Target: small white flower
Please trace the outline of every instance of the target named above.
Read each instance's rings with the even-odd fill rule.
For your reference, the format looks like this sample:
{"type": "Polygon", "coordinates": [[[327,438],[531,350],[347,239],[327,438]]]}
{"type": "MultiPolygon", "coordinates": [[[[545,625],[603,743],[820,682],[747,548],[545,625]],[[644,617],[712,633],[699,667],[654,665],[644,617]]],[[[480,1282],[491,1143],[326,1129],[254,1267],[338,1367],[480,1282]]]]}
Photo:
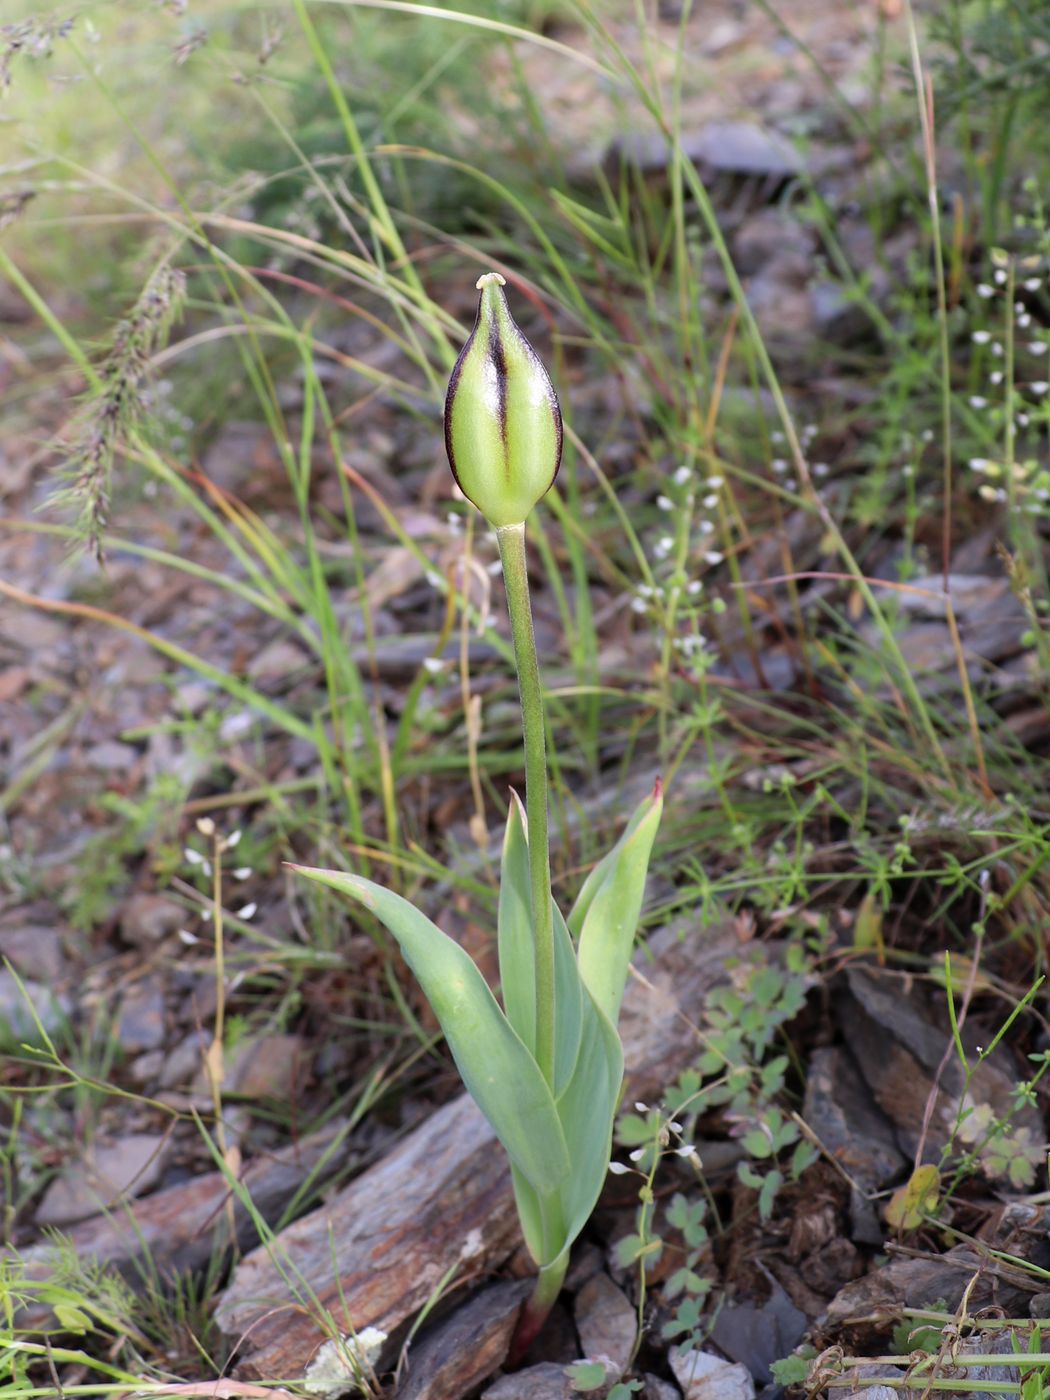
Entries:
{"type": "Polygon", "coordinates": [[[644,614],[647,610],[647,604],[644,599],[636,597],[631,602],[630,607],[633,612],[637,614],[644,614]]]}
{"type": "Polygon", "coordinates": [[[191,848],[186,847],[183,852],[185,860],[192,865],[202,865],[206,862],[202,854],[191,848]]]}
{"type": "Polygon", "coordinates": [[[1000,286],[1005,284],[1007,280],[1007,273],[1005,269],[1000,268],[995,270],[994,275],[994,282],[1000,286]]]}
{"type": "Polygon", "coordinates": [[[636,1101],[633,1106],[637,1112],[641,1114],[645,1114],[649,1112],[649,1106],[645,1103],[641,1101],[636,1101]]]}
{"type": "Polygon", "coordinates": [[[814,464],[811,470],[813,475],[817,477],[825,477],[829,475],[830,471],[830,467],[827,463],[819,462],[814,464]]]}
{"type": "Polygon", "coordinates": [[[981,283],[977,285],[976,290],[978,296],[986,299],[992,297],[995,293],[994,287],[986,283],[981,283]]]}
{"type": "Polygon", "coordinates": [[[248,866],[242,866],[233,870],[232,874],[236,879],[241,880],[248,878],[252,873],[252,867],[248,866]]]}
{"type": "Polygon", "coordinates": [[[202,817],[196,822],[196,826],[199,832],[203,835],[210,838],[215,834],[215,822],[209,817],[202,817]]]}
{"type": "Polygon", "coordinates": [[[609,1174],[620,1175],[625,1175],[629,1173],[630,1169],[621,1162],[611,1161],[608,1168],[609,1174]]]}
{"type": "Polygon", "coordinates": [[[674,509],[674,503],[670,498],[665,495],[658,495],[656,502],[658,508],[664,511],[670,511],[674,509]]]}
{"type": "Polygon", "coordinates": [[[681,1157],[689,1157],[695,1154],[695,1145],[684,1143],[674,1149],[674,1155],[681,1157]]]}
{"type": "Polygon", "coordinates": [[[1040,396],[1046,393],[1050,386],[1050,382],[1046,381],[1033,381],[1030,386],[1032,393],[1040,396]]]}
{"type": "Polygon", "coordinates": [[[423,660],[423,668],[428,674],[433,675],[439,674],[444,668],[445,663],[441,658],[435,657],[428,657],[423,660]]]}
{"type": "Polygon", "coordinates": [[[237,846],[242,838],[243,833],[241,829],[237,829],[225,840],[225,848],[230,851],[237,846]]]}
{"type": "Polygon", "coordinates": [[[788,462],[783,459],[774,459],[771,463],[772,471],[778,474],[783,474],[787,472],[788,468],[788,462]]]}
{"type": "Polygon", "coordinates": [[[498,577],[502,572],[502,561],[498,558],[490,562],[486,567],[487,574],[492,577],[498,577]]]}
{"type": "Polygon", "coordinates": [[[713,533],[715,529],[715,526],[714,522],[705,519],[698,522],[698,528],[701,534],[707,535],[713,533]]]}
{"type": "Polygon", "coordinates": [[[971,337],[974,344],[987,344],[991,339],[991,333],[986,330],[978,330],[973,333],[971,337]]]}
{"type": "Polygon", "coordinates": [[[774,430],[771,434],[771,441],[777,444],[781,444],[786,440],[783,432],[779,430],[774,430]]]}
{"type": "Polygon", "coordinates": [[[691,480],[692,474],[691,468],[687,465],[680,465],[673,474],[673,481],[679,485],[685,485],[691,480]]]}
{"type": "Polygon", "coordinates": [[[705,509],[713,509],[718,505],[719,497],[717,493],[713,492],[702,498],[702,504],[705,509]]]}
{"type": "Polygon", "coordinates": [[[989,460],[981,457],[974,457],[969,460],[969,465],[970,469],[978,473],[984,473],[991,464],[989,460]]]}
{"type": "Polygon", "coordinates": [[[1041,278],[1037,277],[1033,277],[1025,280],[1022,284],[1025,290],[1031,291],[1035,291],[1039,290],[1042,284],[1041,278]]]}
{"type": "Polygon", "coordinates": [[[248,921],[256,914],[258,906],[256,902],[253,901],[246,904],[236,911],[236,917],[243,920],[248,921]]]}
{"type": "Polygon", "coordinates": [[[1029,415],[1023,412],[1019,412],[1016,416],[1016,422],[1019,427],[1026,428],[1029,424],[1030,420],[1029,415]]]}
{"type": "Polygon", "coordinates": [[[1026,312],[1023,312],[1017,315],[1016,322],[1017,326],[1022,329],[1026,329],[1031,323],[1032,318],[1030,314],[1026,312]]]}
{"type": "Polygon", "coordinates": [[[199,941],[196,935],[184,928],[180,928],[177,935],[182,943],[187,946],[195,945],[199,941]]]}
{"type": "Polygon", "coordinates": [[[986,397],[978,395],[972,395],[969,399],[969,405],[975,409],[983,409],[987,407],[989,402],[986,397]]]}
{"type": "Polygon", "coordinates": [[[998,357],[1002,357],[1004,352],[1001,343],[996,341],[991,344],[991,350],[992,354],[998,357]]]}
{"type": "Polygon", "coordinates": [[[915,470],[911,464],[905,464],[901,469],[902,474],[907,480],[914,476],[915,470]]]}
{"type": "Polygon", "coordinates": [[[429,569],[425,574],[425,580],[429,586],[437,590],[441,589],[444,581],[441,575],[435,571],[429,569]]]}
{"type": "Polygon", "coordinates": [[[709,565],[716,565],[724,561],[724,555],[722,552],[715,550],[706,551],[704,557],[709,565]]]}
{"type": "Polygon", "coordinates": [[[702,592],[704,586],[702,581],[698,579],[694,579],[687,584],[686,591],[689,596],[697,596],[702,592]]]}
{"type": "Polygon", "coordinates": [[[995,386],[1001,384],[1004,378],[1004,372],[996,370],[992,372],[989,376],[990,383],[995,386]]]}
{"type": "Polygon", "coordinates": [[[716,490],[720,488],[724,485],[724,478],[720,476],[711,476],[706,483],[711,490],[716,490]]]}
{"type": "Polygon", "coordinates": [[[1030,352],[1037,355],[1046,354],[1048,347],[1047,343],[1042,341],[1031,341],[1027,347],[1030,352]]]}
{"type": "Polygon", "coordinates": [[[643,1147],[640,1147],[629,1153],[629,1161],[636,1163],[644,1157],[647,1149],[643,1147]]]}

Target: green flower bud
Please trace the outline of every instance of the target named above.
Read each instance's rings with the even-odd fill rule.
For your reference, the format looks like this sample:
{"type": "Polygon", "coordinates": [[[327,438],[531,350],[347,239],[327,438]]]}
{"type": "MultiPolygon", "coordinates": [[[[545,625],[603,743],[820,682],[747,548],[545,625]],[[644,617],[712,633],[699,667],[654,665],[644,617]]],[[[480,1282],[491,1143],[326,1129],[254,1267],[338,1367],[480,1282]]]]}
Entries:
{"type": "Polygon", "coordinates": [[[451,468],[461,489],[495,528],[520,524],[553,483],[561,461],[562,420],[555,392],[543,365],[511,315],[503,290],[504,278],[495,272],[484,274],[476,284],[481,293],[475,325],[452,372],[445,404],[445,441],[451,468]]]}

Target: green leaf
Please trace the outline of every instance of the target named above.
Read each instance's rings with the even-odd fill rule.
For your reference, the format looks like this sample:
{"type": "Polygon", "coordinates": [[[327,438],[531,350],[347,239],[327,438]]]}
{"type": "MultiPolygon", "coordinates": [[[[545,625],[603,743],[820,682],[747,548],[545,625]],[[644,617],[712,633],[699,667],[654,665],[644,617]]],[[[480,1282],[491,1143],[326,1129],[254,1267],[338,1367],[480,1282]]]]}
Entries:
{"type": "Polygon", "coordinates": [[[579,1392],[589,1392],[604,1386],[607,1380],[605,1365],[599,1361],[582,1360],[571,1364],[566,1369],[566,1374],[570,1380],[572,1390],[579,1392]]]}
{"type": "Polygon", "coordinates": [[[639,805],[619,842],[588,878],[570,915],[569,928],[578,932],[578,958],[580,973],[598,1008],[615,1028],[617,1021],[636,933],[650,854],[662,811],[662,791],[658,782],[652,795],[639,805]]]}
{"type": "MultiPolygon", "coordinates": [[[[503,849],[498,924],[498,941],[501,987],[507,1018],[531,1053],[535,1053],[535,984],[534,945],[526,817],[517,793],[512,793],[503,849]]],[[[563,1092],[573,1073],[580,1047],[583,986],[572,942],[560,913],[552,900],[555,965],[555,1011],[554,1097],[563,1092]]]]}
{"type": "Polygon", "coordinates": [[[574,939],[578,939],[588,912],[595,897],[617,860],[620,849],[631,837],[650,810],[654,800],[659,804],[662,799],[662,789],[658,786],[656,790],[642,801],[632,814],[618,842],[591,870],[579,892],[567,920],[568,927],[574,939]]]}
{"type": "Polygon", "coordinates": [[[618,1034],[584,987],[582,1002],[582,1025],[579,1055],[571,1080],[557,1100],[557,1108],[572,1165],[572,1173],[560,1189],[565,1232],[564,1248],[568,1247],[583,1228],[595,1206],[606,1179],[611,1152],[613,1126],[623,1077],[623,1054],[618,1034]]]}
{"type": "Polygon", "coordinates": [[[467,1090],[484,1113],[511,1160],[540,1196],[555,1191],[570,1175],[572,1165],[554,1099],[531,1053],[507,1020],[470,956],[408,901],[370,881],[351,874],[292,865],[295,872],[345,894],[372,911],[397,940],[441,1026],[467,1090]]]}

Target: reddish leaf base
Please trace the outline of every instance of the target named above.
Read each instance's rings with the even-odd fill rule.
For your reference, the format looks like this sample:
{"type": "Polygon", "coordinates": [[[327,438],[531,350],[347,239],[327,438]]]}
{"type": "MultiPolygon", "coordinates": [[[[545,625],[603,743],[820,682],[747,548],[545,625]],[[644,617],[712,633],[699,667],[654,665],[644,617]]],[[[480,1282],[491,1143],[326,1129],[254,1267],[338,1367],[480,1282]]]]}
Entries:
{"type": "Polygon", "coordinates": [[[530,1347],[539,1335],[561,1290],[568,1262],[568,1250],[559,1262],[546,1269],[541,1269],[533,1293],[522,1306],[503,1367],[507,1371],[512,1371],[520,1368],[530,1347]]]}

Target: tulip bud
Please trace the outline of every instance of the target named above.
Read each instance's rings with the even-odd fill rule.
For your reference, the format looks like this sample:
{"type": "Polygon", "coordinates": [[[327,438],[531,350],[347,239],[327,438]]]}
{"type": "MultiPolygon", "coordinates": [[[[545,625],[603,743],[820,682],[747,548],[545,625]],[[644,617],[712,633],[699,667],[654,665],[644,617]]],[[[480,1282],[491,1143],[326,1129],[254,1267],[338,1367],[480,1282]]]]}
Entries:
{"type": "Polygon", "coordinates": [[[475,325],[452,372],[445,404],[445,441],[451,468],[462,491],[495,528],[520,524],[553,483],[559,468],[562,444],[562,421],[556,395],[543,365],[511,315],[503,290],[504,278],[495,272],[484,274],[476,283],[481,294],[475,325]]]}

